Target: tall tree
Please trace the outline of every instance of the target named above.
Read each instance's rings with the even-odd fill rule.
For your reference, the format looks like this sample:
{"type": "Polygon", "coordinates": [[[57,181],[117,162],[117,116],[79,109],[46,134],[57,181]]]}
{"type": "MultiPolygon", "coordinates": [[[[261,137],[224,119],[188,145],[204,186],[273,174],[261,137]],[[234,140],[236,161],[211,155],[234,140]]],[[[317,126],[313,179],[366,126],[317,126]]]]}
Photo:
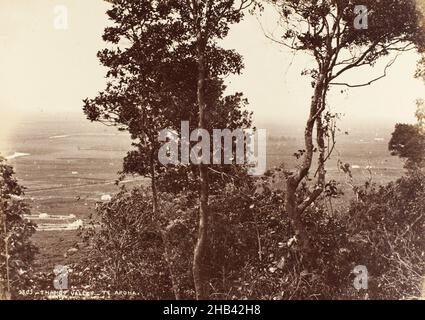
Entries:
{"type": "MultiPolygon", "coordinates": [[[[239,1],[231,0],[177,0],[177,9],[182,22],[190,36],[187,44],[195,50],[193,57],[196,59],[198,75],[197,82],[198,129],[208,129],[209,120],[207,116],[205,94],[208,79],[240,71],[240,57],[232,52],[224,50],[218,47],[217,40],[222,39],[227,36],[231,24],[237,23],[243,18],[244,10],[255,3],[251,0],[243,0],[239,1]],[[217,69],[213,68],[218,53],[225,56],[228,63],[219,64],[217,69]]],[[[200,204],[198,237],[194,252],[193,269],[193,274],[197,299],[206,299],[208,295],[208,276],[205,262],[207,258],[209,219],[209,187],[208,164],[200,163],[199,167],[200,185],[200,204]]]]}
{"type": "MultiPolygon", "coordinates": [[[[115,25],[106,29],[103,38],[112,46],[98,53],[100,61],[108,68],[108,84],[106,90],[93,99],[85,99],[84,110],[90,120],[118,126],[122,130],[128,130],[131,134],[136,149],[128,153],[124,163],[124,173],[137,173],[148,176],[152,179],[153,207],[154,214],[158,212],[157,178],[181,171],[173,167],[164,168],[158,161],[159,131],[166,128],[180,130],[181,120],[189,121],[191,130],[197,128],[202,129],[244,127],[250,126],[250,115],[241,109],[246,102],[240,93],[225,97],[222,77],[232,73],[239,73],[243,66],[241,57],[232,50],[224,50],[217,45],[217,40],[224,38],[228,34],[230,24],[239,22],[245,10],[253,1],[243,1],[237,5],[235,1],[186,1],[176,0],[162,1],[144,0],[140,1],[116,0],[108,15],[115,25]]],[[[206,262],[208,243],[208,202],[210,187],[209,166],[202,162],[198,169],[200,204],[199,233],[194,253],[193,274],[197,298],[207,298],[208,277],[206,262]]],[[[184,170],[186,174],[191,171],[190,166],[184,170]]]]}
{"type": "Polygon", "coordinates": [[[325,164],[332,150],[332,146],[325,144],[328,128],[326,121],[326,100],[329,89],[333,86],[356,88],[367,86],[386,76],[387,70],[394,62],[394,57],[386,66],[382,76],[371,79],[365,79],[364,83],[349,83],[341,79],[347,72],[364,67],[373,66],[382,57],[414,49],[422,50],[425,42],[425,35],[422,28],[422,15],[414,0],[388,0],[384,1],[368,0],[362,1],[362,6],[358,7],[356,1],[348,0],[270,0],[276,6],[281,16],[281,22],[284,29],[282,38],[275,40],[294,50],[307,52],[313,56],[316,66],[311,70],[304,71],[313,78],[313,94],[310,104],[310,109],[304,132],[304,148],[301,155],[302,161],[298,169],[290,174],[286,181],[286,196],[285,211],[289,216],[297,237],[304,252],[309,252],[308,231],[302,221],[302,214],[322,193],[326,186],[326,175],[325,164]],[[301,183],[307,181],[317,149],[317,171],[315,184],[307,196],[300,196],[298,191],[301,183]],[[316,132],[316,144],[314,140],[314,128],[316,132]]]}
{"type": "Polygon", "coordinates": [[[405,168],[409,170],[415,170],[424,168],[425,164],[425,130],[424,123],[425,117],[423,101],[418,99],[417,104],[417,109],[415,115],[417,119],[417,124],[404,124],[400,123],[396,124],[395,129],[389,142],[388,147],[392,155],[397,156],[403,159],[406,159],[405,168]]]}
{"type": "Polygon", "coordinates": [[[417,125],[405,124],[397,124],[393,133],[391,139],[389,143],[389,149],[392,155],[396,155],[401,158],[406,159],[405,168],[410,169],[416,169],[424,167],[425,149],[425,136],[417,125]]]}

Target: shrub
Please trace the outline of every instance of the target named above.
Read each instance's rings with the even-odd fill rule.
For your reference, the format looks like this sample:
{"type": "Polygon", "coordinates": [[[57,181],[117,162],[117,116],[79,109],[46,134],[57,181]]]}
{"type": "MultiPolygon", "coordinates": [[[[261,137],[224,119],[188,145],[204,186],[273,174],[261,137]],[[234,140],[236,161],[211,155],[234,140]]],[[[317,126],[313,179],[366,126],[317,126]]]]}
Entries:
{"type": "Polygon", "coordinates": [[[22,200],[23,190],[14,177],[14,173],[13,168],[5,163],[4,159],[0,158],[0,215],[1,213],[0,243],[2,247],[0,251],[0,287],[2,284],[4,290],[10,287],[9,297],[15,299],[19,299],[19,290],[29,289],[35,286],[34,281],[32,278],[32,265],[37,249],[31,242],[30,238],[35,231],[35,225],[23,218],[31,213],[26,203],[22,200]]]}
{"type": "MultiPolygon", "coordinates": [[[[152,213],[152,204],[151,199],[143,189],[136,189],[129,193],[122,191],[116,195],[111,202],[100,204],[97,211],[98,217],[94,217],[91,222],[91,227],[83,231],[83,237],[88,246],[87,258],[77,267],[80,284],[88,286],[92,290],[99,291],[107,291],[111,293],[110,299],[119,298],[119,294],[115,292],[128,292],[136,294],[132,298],[147,299],[171,298],[171,283],[169,278],[166,264],[162,257],[164,246],[152,213]]],[[[123,298],[131,298],[130,295],[123,298]]]]}
{"type": "MultiPolygon", "coordinates": [[[[425,264],[423,260],[425,249],[423,229],[425,221],[425,176],[419,171],[410,171],[406,177],[385,186],[378,187],[368,183],[358,189],[358,200],[352,202],[347,212],[329,214],[326,197],[337,197],[339,192],[327,192],[303,214],[303,221],[309,234],[311,249],[307,254],[301,250],[284,210],[284,192],[276,182],[283,171],[276,170],[260,180],[247,179],[245,184],[226,183],[221,193],[212,194],[210,201],[211,231],[207,264],[209,268],[211,299],[406,299],[420,296],[425,264]],[[354,268],[359,265],[367,266],[369,275],[368,290],[357,291],[353,286],[354,268]]],[[[193,298],[192,261],[198,210],[197,194],[189,192],[171,195],[160,194],[160,214],[152,216],[151,194],[141,187],[130,192],[123,190],[111,202],[100,205],[98,209],[98,219],[93,220],[92,228],[84,232],[89,248],[88,258],[77,268],[81,283],[92,289],[115,291],[135,291],[135,298],[148,299],[193,298]]],[[[305,186],[298,192],[308,192],[305,186]]]]}
{"type": "Polygon", "coordinates": [[[353,203],[349,211],[348,220],[352,240],[356,242],[358,249],[357,254],[363,265],[367,266],[370,275],[369,288],[369,294],[371,299],[410,299],[420,297],[423,279],[425,272],[425,236],[424,232],[425,214],[425,177],[422,172],[416,170],[395,182],[385,186],[364,188],[360,200],[353,203]]]}

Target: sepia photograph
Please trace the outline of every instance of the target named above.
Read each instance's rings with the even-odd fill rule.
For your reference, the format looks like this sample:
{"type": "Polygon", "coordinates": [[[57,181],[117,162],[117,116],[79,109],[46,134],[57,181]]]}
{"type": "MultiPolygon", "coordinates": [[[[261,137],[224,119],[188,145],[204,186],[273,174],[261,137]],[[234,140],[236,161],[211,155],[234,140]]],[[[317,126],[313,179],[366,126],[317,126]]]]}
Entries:
{"type": "Polygon", "coordinates": [[[161,303],[159,316],[165,319],[175,316],[200,319],[230,315],[265,317],[266,307],[261,302],[280,303],[291,300],[425,300],[425,0],[0,0],[0,300],[135,300],[161,303]]]}

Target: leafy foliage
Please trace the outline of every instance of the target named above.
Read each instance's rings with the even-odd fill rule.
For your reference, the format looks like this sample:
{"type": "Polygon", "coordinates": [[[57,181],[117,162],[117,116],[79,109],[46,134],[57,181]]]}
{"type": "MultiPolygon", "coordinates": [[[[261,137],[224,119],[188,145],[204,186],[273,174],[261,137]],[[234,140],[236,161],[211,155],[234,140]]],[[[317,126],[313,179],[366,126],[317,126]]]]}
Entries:
{"type": "Polygon", "coordinates": [[[83,278],[90,287],[98,290],[123,291],[135,292],[137,297],[145,299],[155,299],[159,297],[172,298],[171,291],[171,284],[167,275],[167,267],[162,257],[164,246],[153,220],[151,198],[142,190],[134,190],[131,194],[119,193],[111,202],[100,205],[98,209],[99,217],[92,221],[91,227],[83,232],[84,238],[89,244],[89,253],[87,259],[80,265],[85,266],[81,269],[83,278]]]}
{"type": "Polygon", "coordinates": [[[30,215],[30,209],[21,198],[23,195],[23,190],[14,176],[14,171],[12,167],[6,164],[4,159],[0,157],[0,211],[1,217],[0,242],[2,247],[0,251],[0,283],[4,290],[10,287],[9,295],[13,298],[19,298],[18,294],[19,290],[32,288],[34,284],[32,277],[32,265],[37,249],[31,242],[30,238],[35,231],[35,225],[24,219],[24,215],[30,215]]]}
{"type": "MultiPolygon", "coordinates": [[[[135,173],[146,176],[152,176],[152,165],[157,175],[165,174],[171,178],[176,168],[163,167],[158,161],[157,153],[160,146],[158,139],[160,130],[165,129],[180,131],[181,121],[189,121],[190,130],[197,128],[198,120],[197,91],[198,72],[196,58],[196,36],[187,4],[183,1],[145,1],[117,1],[107,13],[114,25],[105,29],[103,39],[111,45],[98,53],[99,60],[107,69],[108,86],[96,98],[84,100],[84,110],[89,120],[115,126],[130,133],[133,140],[134,150],[130,151],[124,160],[123,173],[135,173]]],[[[205,94],[207,117],[212,120],[208,122],[208,129],[235,128],[246,128],[251,126],[251,114],[245,108],[247,101],[242,94],[224,95],[226,87],[220,77],[233,73],[239,73],[243,67],[241,56],[231,50],[225,50],[218,47],[212,40],[206,47],[207,70],[205,94]]],[[[222,38],[228,33],[228,23],[238,22],[242,18],[242,13],[219,17],[218,12],[232,5],[233,1],[214,1],[209,9],[210,14],[208,22],[211,37],[222,38]]],[[[178,168],[178,173],[195,173],[194,168],[178,168]]],[[[206,5],[202,0],[201,5],[206,5]]]]}
{"type": "Polygon", "coordinates": [[[389,143],[389,149],[392,155],[396,155],[407,160],[406,163],[406,168],[412,168],[423,167],[423,163],[425,155],[425,136],[422,131],[420,127],[416,125],[404,124],[397,124],[393,133],[391,139],[389,143]]]}
{"type": "Polygon", "coordinates": [[[423,233],[425,221],[424,215],[425,177],[423,173],[416,170],[394,183],[390,183],[386,186],[366,188],[359,202],[353,203],[349,213],[349,225],[353,240],[357,243],[358,257],[361,264],[367,266],[371,277],[369,291],[370,299],[410,299],[420,297],[423,293],[422,285],[425,266],[423,259],[425,252],[425,239],[423,233]]]}

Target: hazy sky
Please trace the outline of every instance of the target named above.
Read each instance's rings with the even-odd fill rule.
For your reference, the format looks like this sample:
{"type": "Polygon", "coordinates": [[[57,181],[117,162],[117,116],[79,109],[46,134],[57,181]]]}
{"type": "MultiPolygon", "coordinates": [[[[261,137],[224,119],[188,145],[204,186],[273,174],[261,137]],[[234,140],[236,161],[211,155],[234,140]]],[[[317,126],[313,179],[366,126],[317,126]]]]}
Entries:
{"type": "MultiPolygon", "coordinates": [[[[8,119],[21,113],[28,114],[34,112],[55,113],[57,117],[65,117],[74,113],[81,114],[82,98],[95,96],[105,85],[105,69],[100,66],[95,53],[105,46],[101,38],[104,27],[108,23],[105,12],[109,5],[101,0],[0,0],[0,119],[8,119]],[[64,31],[54,29],[55,9],[56,5],[65,5],[69,11],[69,29],[64,31]]],[[[301,54],[295,56],[266,38],[256,17],[249,16],[242,23],[233,27],[230,36],[223,42],[226,47],[235,49],[244,56],[246,68],[242,76],[229,77],[229,90],[243,91],[250,101],[258,122],[290,123],[300,123],[305,118],[312,92],[309,77],[300,77],[300,72],[311,62],[310,58],[301,54]]],[[[425,87],[423,83],[413,78],[416,62],[418,58],[414,53],[408,53],[401,57],[391,69],[387,78],[367,88],[353,89],[343,94],[340,93],[341,87],[335,88],[330,95],[331,106],[335,110],[346,114],[346,118],[362,122],[376,123],[381,122],[412,121],[416,98],[425,97],[425,87]]],[[[382,73],[384,61],[372,70],[366,68],[349,77],[352,82],[362,82],[382,73]]],[[[265,17],[259,18],[265,29],[271,32],[275,27],[273,12],[268,12],[265,17]]]]}

